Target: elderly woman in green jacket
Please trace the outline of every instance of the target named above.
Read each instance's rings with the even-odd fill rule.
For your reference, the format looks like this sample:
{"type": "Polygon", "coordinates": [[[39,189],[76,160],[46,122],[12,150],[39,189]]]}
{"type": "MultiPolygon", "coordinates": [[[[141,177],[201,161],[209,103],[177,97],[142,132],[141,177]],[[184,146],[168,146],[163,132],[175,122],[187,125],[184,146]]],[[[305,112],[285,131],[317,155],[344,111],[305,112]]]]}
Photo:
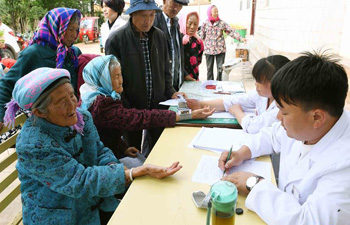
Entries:
{"type": "Polygon", "coordinates": [[[64,69],[54,69],[45,67],[37,69],[17,81],[13,93],[13,99],[7,106],[5,121],[6,125],[13,124],[16,112],[20,108],[32,111],[32,115],[25,123],[17,139],[16,146],[18,161],[16,166],[21,184],[21,190],[23,217],[23,224],[72,224],[93,225],[106,224],[119,203],[115,195],[124,192],[126,187],[137,177],[147,175],[157,178],[162,178],[174,174],[182,168],[177,161],[167,168],[153,165],[148,165],[127,169],[115,157],[111,150],[104,146],[100,139],[90,113],[82,109],[77,109],[77,101],[70,80],[69,72],[64,69]]]}
{"type": "Polygon", "coordinates": [[[81,14],[79,10],[67,8],[56,8],[49,11],[43,18],[39,24],[36,32],[28,47],[21,53],[16,63],[9,71],[4,78],[0,79],[0,131],[2,127],[2,123],[5,111],[4,106],[11,98],[12,91],[17,80],[35,69],[42,67],[59,68],[63,68],[68,70],[71,76],[71,81],[76,93],[77,93],[77,74],[78,60],[77,58],[82,52],[76,47],[73,44],[78,36],[81,14]]]}

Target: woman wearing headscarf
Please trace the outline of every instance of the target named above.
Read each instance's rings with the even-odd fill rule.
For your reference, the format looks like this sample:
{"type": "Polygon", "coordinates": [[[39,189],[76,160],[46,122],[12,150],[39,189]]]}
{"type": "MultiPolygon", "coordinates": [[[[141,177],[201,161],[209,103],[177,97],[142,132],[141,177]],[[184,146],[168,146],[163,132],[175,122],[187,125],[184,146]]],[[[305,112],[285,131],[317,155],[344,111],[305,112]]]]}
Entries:
{"type": "MultiPolygon", "coordinates": [[[[155,109],[151,110],[141,110],[133,108],[124,108],[120,95],[123,90],[123,82],[120,64],[114,55],[108,55],[95,58],[86,65],[83,72],[83,78],[85,82],[80,89],[82,103],[81,107],[90,111],[102,141],[104,145],[110,148],[118,159],[127,156],[135,157],[139,150],[133,147],[129,147],[128,144],[121,139],[122,131],[133,131],[158,127],[174,127],[176,121],[194,118],[195,119],[205,118],[213,113],[214,109],[210,111],[206,108],[192,111],[190,115],[180,115],[172,111],[155,109]]],[[[130,157],[124,161],[127,166],[134,163],[130,157]]]]}
{"type": "Polygon", "coordinates": [[[214,5],[212,5],[207,9],[207,14],[208,18],[206,22],[204,22],[200,31],[200,36],[204,42],[204,53],[206,57],[207,71],[207,80],[214,80],[213,70],[214,60],[216,58],[217,70],[217,76],[216,80],[221,81],[222,79],[222,73],[223,71],[222,66],[225,60],[226,48],[224,36],[223,32],[235,39],[240,41],[245,39],[239,37],[241,36],[225,22],[219,18],[218,8],[214,5]]]}
{"type": "Polygon", "coordinates": [[[102,0],[101,3],[103,14],[106,20],[105,23],[102,24],[101,29],[102,45],[104,49],[105,47],[105,43],[109,36],[109,34],[116,30],[125,24],[126,24],[127,21],[123,20],[123,18],[121,17],[125,4],[124,0],[102,0]]]}
{"type": "Polygon", "coordinates": [[[198,29],[199,25],[199,16],[197,12],[193,11],[194,12],[184,13],[182,14],[179,21],[180,27],[180,32],[184,35],[182,42],[184,46],[184,63],[185,69],[191,79],[186,78],[186,80],[192,80],[194,81],[199,79],[199,66],[202,61],[202,57],[204,46],[202,41],[197,34],[198,29]]]}
{"type": "Polygon", "coordinates": [[[120,201],[114,195],[124,192],[126,187],[137,177],[147,175],[157,178],[162,178],[174,174],[182,168],[177,161],[167,168],[153,165],[145,165],[131,169],[127,169],[116,159],[111,150],[104,146],[100,139],[89,112],[77,107],[77,101],[70,80],[69,72],[64,69],[55,69],[44,67],[35,70],[18,80],[13,91],[13,100],[7,104],[5,119],[6,124],[14,124],[16,111],[20,108],[32,111],[31,115],[24,124],[17,139],[16,148],[18,159],[16,167],[21,184],[22,212],[24,224],[70,224],[93,225],[106,224],[110,216],[115,210],[120,201]]]}
{"type": "Polygon", "coordinates": [[[11,98],[12,91],[17,80],[32,71],[40,67],[61,68],[67,69],[71,76],[71,81],[76,94],[77,92],[77,77],[78,57],[82,52],[76,47],[73,44],[78,36],[81,14],[79,10],[67,8],[55,8],[46,13],[42,20],[41,20],[30,44],[26,49],[22,51],[16,63],[9,71],[4,78],[0,80],[0,130],[2,127],[2,123],[5,111],[4,106],[11,98]]]}

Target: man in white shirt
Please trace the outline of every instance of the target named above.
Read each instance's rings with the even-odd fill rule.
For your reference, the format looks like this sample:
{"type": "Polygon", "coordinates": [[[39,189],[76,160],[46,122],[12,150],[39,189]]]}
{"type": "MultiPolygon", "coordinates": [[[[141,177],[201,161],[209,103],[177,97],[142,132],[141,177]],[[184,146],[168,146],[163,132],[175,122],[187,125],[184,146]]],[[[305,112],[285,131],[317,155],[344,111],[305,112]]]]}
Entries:
{"type": "Polygon", "coordinates": [[[219,166],[222,170],[240,164],[245,160],[274,152],[280,153],[281,157],[278,188],[263,178],[247,172],[239,172],[228,175],[224,179],[232,182],[237,186],[239,194],[247,194],[246,205],[248,209],[255,211],[267,224],[349,224],[350,216],[350,116],[343,110],[348,88],[348,82],[346,73],[340,65],[328,55],[305,53],[304,55],[290,62],[280,69],[273,79],[271,85],[272,93],[279,109],[278,118],[281,122],[277,122],[269,128],[265,128],[237,151],[232,153],[227,163],[228,151],[221,154],[219,161],[219,166]]]}

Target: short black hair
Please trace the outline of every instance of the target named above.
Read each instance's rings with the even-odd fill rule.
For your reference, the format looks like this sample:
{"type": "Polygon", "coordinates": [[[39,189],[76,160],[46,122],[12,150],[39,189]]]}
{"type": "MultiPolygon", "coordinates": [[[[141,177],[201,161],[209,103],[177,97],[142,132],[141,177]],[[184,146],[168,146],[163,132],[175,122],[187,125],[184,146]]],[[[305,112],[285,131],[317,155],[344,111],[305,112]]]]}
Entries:
{"type": "Polygon", "coordinates": [[[261,83],[270,82],[276,72],[287,63],[291,61],[287,57],[280,55],[272,55],[265,58],[261,58],[261,59],[257,61],[253,68],[252,74],[257,83],[261,83]]]}
{"type": "Polygon", "coordinates": [[[287,104],[298,105],[306,112],[307,112],[313,109],[322,109],[326,111],[333,117],[340,117],[343,112],[346,97],[348,89],[348,82],[347,75],[343,67],[339,64],[337,59],[332,55],[325,51],[321,53],[302,52],[303,55],[290,62],[278,71],[271,82],[271,91],[274,98],[279,105],[283,107],[281,100],[287,104]]]}
{"type": "Polygon", "coordinates": [[[123,0],[102,0],[101,3],[101,7],[103,7],[103,3],[105,3],[108,7],[112,9],[116,12],[118,13],[118,15],[119,17],[122,13],[125,6],[125,1],[123,0]]]}

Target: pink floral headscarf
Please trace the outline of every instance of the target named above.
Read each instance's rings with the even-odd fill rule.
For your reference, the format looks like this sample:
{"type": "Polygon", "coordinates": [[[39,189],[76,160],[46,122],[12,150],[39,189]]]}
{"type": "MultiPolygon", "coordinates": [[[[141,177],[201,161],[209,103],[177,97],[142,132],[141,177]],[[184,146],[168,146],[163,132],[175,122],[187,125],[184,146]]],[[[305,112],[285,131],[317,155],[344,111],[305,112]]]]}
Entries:
{"type": "Polygon", "coordinates": [[[216,19],[212,17],[211,11],[213,7],[217,7],[215,5],[211,5],[208,9],[207,12],[208,20],[212,22],[214,22],[220,20],[219,15],[218,15],[216,19]]]}
{"type": "MultiPolygon", "coordinates": [[[[197,12],[193,11],[194,12],[190,12],[184,13],[182,14],[179,20],[180,27],[180,31],[184,36],[182,41],[184,45],[188,43],[191,36],[187,34],[187,28],[186,30],[188,18],[192,15],[195,15],[197,17],[198,21],[197,28],[196,26],[196,31],[198,30],[200,18],[199,19],[199,14],[197,12]]],[[[196,32],[193,36],[197,38],[198,39],[200,39],[196,32]]]]}

